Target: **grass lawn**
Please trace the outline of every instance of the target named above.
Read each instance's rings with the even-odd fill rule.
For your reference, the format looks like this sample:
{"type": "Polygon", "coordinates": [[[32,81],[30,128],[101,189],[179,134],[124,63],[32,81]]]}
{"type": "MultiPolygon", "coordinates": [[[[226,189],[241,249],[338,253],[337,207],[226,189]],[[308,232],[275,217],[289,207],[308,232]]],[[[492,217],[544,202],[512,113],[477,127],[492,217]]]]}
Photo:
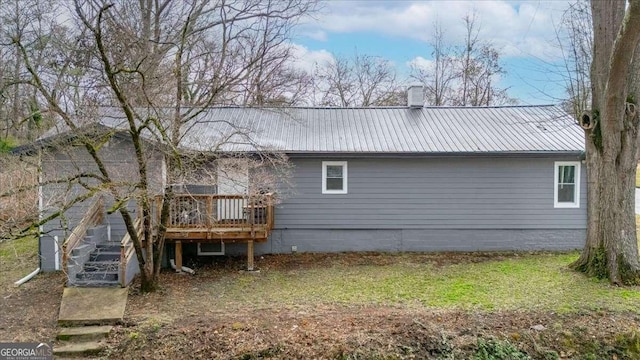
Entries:
{"type": "Polygon", "coordinates": [[[286,305],[328,303],[368,305],[404,305],[443,309],[483,310],[549,310],[557,312],[567,312],[587,310],[603,310],[640,312],[640,292],[638,288],[622,288],[610,286],[607,282],[587,278],[568,269],[567,265],[577,258],[578,252],[561,254],[547,254],[511,255],[501,258],[476,262],[480,259],[458,262],[454,253],[452,263],[442,265],[418,255],[379,255],[385,264],[379,265],[362,263],[355,266],[348,261],[342,261],[338,255],[327,267],[313,267],[305,270],[267,269],[260,274],[250,275],[239,273],[228,274],[219,280],[203,283],[218,304],[239,305],[264,305],[276,303],[286,305]],[[246,294],[257,294],[248,298],[246,294]]]}
{"type": "Polygon", "coordinates": [[[117,329],[113,337],[111,354],[113,358],[176,357],[237,359],[280,358],[401,359],[405,358],[464,359],[634,359],[640,357],[640,287],[612,287],[607,282],[593,280],[568,269],[567,265],[578,257],[578,252],[565,253],[495,253],[389,254],[369,253],[273,255],[256,258],[260,273],[238,272],[244,263],[244,258],[222,259],[211,265],[199,267],[195,276],[177,274],[166,271],[161,274],[162,290],[152,294],[131,294],[126,315],[128,326],[117,329]],[[478,357],[486,343],[490,347],[489,356],[478,357]],[[528,354],[522,357],[503,357],[506,353],[528,354]],[[531,329],[536,325],[545,328],[540,331],[531,329]]]}
{"type": "Polygon", "coordinates": [[[38,240],[32,237],[27,237],[19,239],[0,243],[0,277],[0,294],[7,290],[7,287],[11,286],[16,281],[27,275],[39,266],[38,255],[38,240]]]}
{"type": "MultiPolygon", "coordinates": [[[[161,274],[162,289],[152,294],[140,294],[132,288],[123,325],[116,327],[108,340],[109,346],[103,356],[110,358],[192,358],[196,359],[277,358],[460,358],[499,359],[505,357],[477,357],[487,345],[494,354],[517,351],[530,357],[511,357],[515,359],[589,359],[605,358],[640,359],[640,287],[616,287],[569,270],[567,265],[578,257],[578,252],[564,253],[408,253],[398,254],[364,253],[272,255],[256,258],[257,274],[238,271],[245,263],[245,258],[216,258],[213,264],[196,266],[197,275],[179,275],[167,270],[161,274]],[[531,326],[542,326],[545,330],[534,330],[531,326]]],[[[51,341],[57,329],[56,318],[65,274],[41,274],[18,289],[11,284],[37,267],[37,240],[27,238],[0,244],[0,341],[51,341]]]]}

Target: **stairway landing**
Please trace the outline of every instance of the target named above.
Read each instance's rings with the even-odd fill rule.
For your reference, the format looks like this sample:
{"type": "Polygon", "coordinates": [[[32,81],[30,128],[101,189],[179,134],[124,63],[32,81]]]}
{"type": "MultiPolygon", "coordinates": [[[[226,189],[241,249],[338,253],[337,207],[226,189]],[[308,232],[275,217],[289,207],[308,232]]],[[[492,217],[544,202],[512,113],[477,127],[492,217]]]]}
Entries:
{"type": "Polygon", "coordinates": [[[122,321],[124,314],[127,300],[128,288],[91,288],[69,287],[64,289],[59,313],[58,324],[62,326],[89,325],[111,325],[116,323],[122,321]]]}

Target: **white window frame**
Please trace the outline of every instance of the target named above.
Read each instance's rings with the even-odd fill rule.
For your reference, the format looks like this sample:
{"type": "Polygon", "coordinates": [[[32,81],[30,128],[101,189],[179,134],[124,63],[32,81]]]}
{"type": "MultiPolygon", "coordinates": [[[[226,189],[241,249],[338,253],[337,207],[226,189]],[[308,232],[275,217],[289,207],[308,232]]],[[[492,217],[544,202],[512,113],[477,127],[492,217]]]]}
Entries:
{"type": "Polygon", "coordinates": [[[553,181],[554,191],[554,208],[580,208],[580,184],[581,166],[581,162],[577,161],[556,161],[554,164],[554,177],[553,181]],[[558,202],[558,182],[559,168],[562,166],[575,166],[575,175],[574,179],[575,183],[574,192],[574,202],[558,202]]]}
{"type": "Polygon", "coordinates": [[[348,168],[347,161],[322,161],[322,194],[347,194],[348,174],[348,168]],[[343,190],[327,190],[327,166],[343,166],[343,190]]]}

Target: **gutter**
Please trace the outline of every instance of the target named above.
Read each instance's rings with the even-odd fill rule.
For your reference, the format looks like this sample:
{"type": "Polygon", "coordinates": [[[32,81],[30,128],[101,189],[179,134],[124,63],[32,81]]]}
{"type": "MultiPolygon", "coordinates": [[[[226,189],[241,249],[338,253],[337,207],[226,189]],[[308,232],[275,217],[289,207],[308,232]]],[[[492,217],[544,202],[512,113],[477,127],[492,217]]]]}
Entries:
{"type": "Polygon", "coordinates": [[[291,158],[325,158],[329,157],[344,158],[369,158],[373,157],[380,158],[451,158],[470,157],[479,158],[483,157],[500,158],[537,158],[560,157],[575,157],[579,160],[585,159],[585,151],[580,150],[574,151],[535,151],[513,152],[431,152],[428,153],[424,152],[289,152],[283,151],[291,158]]]}

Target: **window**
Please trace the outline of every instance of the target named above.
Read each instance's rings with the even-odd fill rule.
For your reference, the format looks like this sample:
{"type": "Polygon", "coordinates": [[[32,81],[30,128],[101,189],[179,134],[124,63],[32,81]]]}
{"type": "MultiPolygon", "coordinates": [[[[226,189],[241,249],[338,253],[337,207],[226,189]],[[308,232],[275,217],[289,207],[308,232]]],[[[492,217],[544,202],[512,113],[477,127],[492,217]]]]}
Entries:
{"type": "Polygon", "coordinates": [[[559,208],[579,208],[580,186],[580,162],[555,162],[554,180],[554,207],[559,208]]]}
{"type": "Polygon", "coordinates": [[[322,194],[347,194],[347,162],[343,161],[322,161],[322,194]]]}

